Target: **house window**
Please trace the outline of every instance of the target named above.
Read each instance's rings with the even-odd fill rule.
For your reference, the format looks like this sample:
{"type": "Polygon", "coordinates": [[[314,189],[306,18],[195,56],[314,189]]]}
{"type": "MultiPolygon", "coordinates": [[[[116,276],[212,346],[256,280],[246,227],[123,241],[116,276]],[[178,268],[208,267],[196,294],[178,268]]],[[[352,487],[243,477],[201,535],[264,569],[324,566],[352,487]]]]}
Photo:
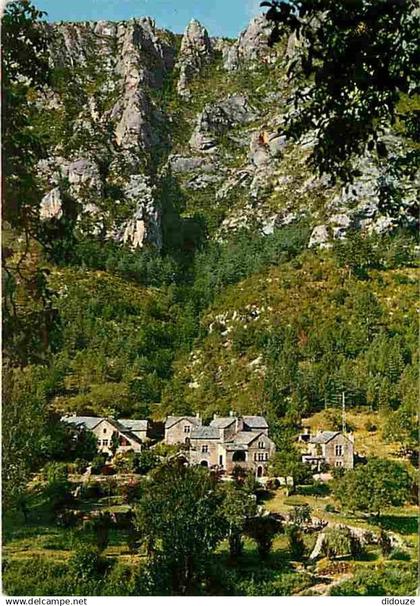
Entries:
{"type": "Polygon", "coordinates": [[[341,445],[336,445],[335,448],[335,455],[338,456],[342,456],[343,454],[343,446],[341,445]]]}
{"type": "Polygon", "coordinates": [[[219,465],[221,465],[222,467],[223,463],[223,455],[219,455],[219,465]]]}
{"type": "Polygon", "coordinates": [[[258,447],[259,449],[263,449],[265,448],[264,441],[263,443],[262,441],[258,443],[258,447]]]}
{"type": "Polygon", "coordinates": [[[257,453],[257,460],[260,461],[264,461],[265,459],[265,454],[267,453],[257,453]]]}
{"type": "Polygon", "coordinates": [[[103,430],[104,435],[105,434],[107,433],[107,429],[105,427],[103,430]]]}
{"type": "Polygon", "coordinates": [[[336,467],[341,467],[343,466],[343,462],[341,461],[336,461],[335,464],[336,467]]]}
{"type": "Polygon", "coordinates": [[[104,439],[102,442],[103,447],[104,446],[108,446],[108,439],[104,439]]]}
{"type": "Polygon", "coordinates": [[[190,429],[191,429],[189,425],[185,425],[184,428],[184,433],[190,433],[190,429]]]}
{"type": "Polygon", "coordinates": [[[203,444],[201,449],[202,453],[208,453],[208,446],[207,444],[203,444]]]}
{"type": "Polygon", "coordinates": [[[268,461],[268,453],[264,453],[264,460],[267,461],[268,461]]]}

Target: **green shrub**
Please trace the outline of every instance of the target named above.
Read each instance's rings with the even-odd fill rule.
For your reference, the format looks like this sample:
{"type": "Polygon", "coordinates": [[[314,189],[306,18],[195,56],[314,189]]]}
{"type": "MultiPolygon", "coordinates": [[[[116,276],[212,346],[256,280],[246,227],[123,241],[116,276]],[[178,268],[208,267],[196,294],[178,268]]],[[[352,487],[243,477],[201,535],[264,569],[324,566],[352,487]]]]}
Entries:
{"type": "Polygon", "coordinates": [[[357,571],[353,578],[331,589],[331,596],[407,596],[416,595],[417,585],[417,566],[395,562],[393,563],[357,571]]]}
{"type": "Polygon", "coordinates": [[[75,552],[69,560],[69,570],[77,580],[84,581],[90,581],[100,578],[106,570],[107,566],[106,561],[101,557],[99,548],[90,544],[80,543],[76,548],[75,552]]]}
{"type": "Polygon", "coordinates": [[[102,453],[100,453],[93,458],[92,463],[92,472],[93,474],[97,474],[101,473],[101,471],[107,459],[106,455],[102,453]]]}
{"type": "Polygon", "coordinates": [[[326,556],[334,558],[348,556],[360,556],[362,553],[362,548],[359,540],[351,531],[348,527],[344,526],[333,528],[331,528],[326,531],[324,543],[322,549],[323,552],[326,556]]]}
{"type": "Polygon", "coordinates": [[[306,548],[302,533],[297,525],[287,526],[286,533],[288,540],[288,546],[290,554],[291,559],[295,561],[301,560],[305,553],[306,548]]]}
{"type": "Polygon", "coordinates": [[[412,560],[410,554],[406,551],[402,549],[398,548],[394,548],[391,552],[389,556],[390,561],[391,560],[408,561],[412,560]]]}

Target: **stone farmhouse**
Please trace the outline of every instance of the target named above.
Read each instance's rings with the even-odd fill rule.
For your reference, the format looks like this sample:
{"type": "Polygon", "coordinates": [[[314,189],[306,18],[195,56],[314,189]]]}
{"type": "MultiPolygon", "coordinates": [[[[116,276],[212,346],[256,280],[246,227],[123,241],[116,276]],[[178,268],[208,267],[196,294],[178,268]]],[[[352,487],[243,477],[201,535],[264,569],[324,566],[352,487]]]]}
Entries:
{"type": "Polygon", "coordinates": [[[216,469],[220,469],[230,474],[236,465],[252,472],[258,477],[266,476],[268,463],[275,451],[275,445],[268,435],[268,424],[262,416],[249,416],[237,417],[232,414],[228,417],[221,417],[215,416],[208,426],[203,425],[200,417],[168,417],[165,424],[165,444],[187,444],[189,463],[216,469]]]}
{"type": "Polygon", "coordinates": [[[342,467],[346,469],[352,469],[354,466],[354,438],[352,434],[345,434],[339,431],[319,431],[316,435],[312,435],[308,431],[300,436],[300,440],[306,443],[309,451],[302,456],[302,461],[309,464],[319,472],[322,464],[327,464],[331,467],[342,467]]]}
{"type": "Polygon", "coordinates": [[[197,416],[185,416],[181,417],[175,416],[168,416],[165,422],[165,427],[164,442],[169,445],[182,444],[189,444],[189,441],[192,430],[202,425],[201,417],[197,416]]]}
{"type": "Polygon", "coordinates": [[[97,439],[98,446],[98,450],[110,456],[112,453],[111,447],[116,437],[118,440],[118,448],[116,452],[121,453],[129,451],[141,451],[144,443],[148,437],[148,420],[143,420],[121,419],[117,420],[110,418],[79,416],[68,416],[61,419],[65,422],[79,427],[83,427],[93,432],[97,439]]]}

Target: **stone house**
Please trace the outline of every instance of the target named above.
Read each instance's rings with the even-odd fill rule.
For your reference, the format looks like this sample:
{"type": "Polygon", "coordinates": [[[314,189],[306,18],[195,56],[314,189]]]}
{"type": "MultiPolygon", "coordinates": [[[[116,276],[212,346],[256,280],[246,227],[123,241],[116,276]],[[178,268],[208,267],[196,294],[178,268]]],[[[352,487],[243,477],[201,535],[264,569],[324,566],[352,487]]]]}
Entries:
{"type": "Polygon", "coordinates": [[[315,435],[305,434],[305,441],[307,445],[307,452],[302,457],[302,461],[309,464],[315,469],[319,471],[322,464],[325,463],[332,467],[342,467],[346,469],[352,469],[354,466],[354,439],[352,434],[345,434],[339,431],[321,431],[315,435]]]}
{"type": "Polygon", "coordinates": [[[274,442],[268,437],[268,424],[263,417],[255,416],[237,417],[232,414],[228,417],[215,417],[208,426],[202,425],[201,420],[196,417],[168,417],[166,424],[168,430],[165,434],[165,443],[187,443],[189,447],[189,463],[222,470],[230,474],[236,466],[252,471],[258,477],[266,476],[268,463],[275,450],[274,442]],[[194,425],[189,432],[186,424],[187,420],[192,421],[194,425]],[[171,428],[177,427],[176,432],[171,428]]]}
{"type": "Polygon", "coordinates": [[[138,452],[142,450],[142,446],[148,437],[148,420],[136,420],[126,419],[116,420],[111,418],[67,416],[62,419],[65,422],[80,427],[82,426],[91,431],[97,437],[98,450],[112,457],[112,445],[116,437],[118,440],[118,447],[116,452],[121,453],[131,451],[138,452]]]}
{"type": "Polygon", "coordinates": [[[165,422],[165,427],[164,442],[169,445],[180,444],[189,444],[192,431],[203,424],[199,416],[168,416],[165,422]]]}
{"type": "Polygon", "coordinates": [[[219,463],[228,474],[232,473],[234,467],[239,466],[255,473],[256,477],[266,477],[268,464],[275,451],[275,445],[265,432],[257,432],[245,430],[239,432],[233,436],[232,440],[221,445],[219,459],[219,463]]]}

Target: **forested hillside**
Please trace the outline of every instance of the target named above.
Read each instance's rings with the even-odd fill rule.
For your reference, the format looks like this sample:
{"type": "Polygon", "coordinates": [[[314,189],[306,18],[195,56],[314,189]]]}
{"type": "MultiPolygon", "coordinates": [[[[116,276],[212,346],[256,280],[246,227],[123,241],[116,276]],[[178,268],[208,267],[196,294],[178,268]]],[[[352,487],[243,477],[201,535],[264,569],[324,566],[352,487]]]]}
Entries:
{"type": "MultiPolygon", "coordinates": [[[[389,155],[384,159],[373,148],[351,159],[354,181],[347,183],[318,172],[309,159],[317,133],[311,128],[296,142],[283,133],[289,97],[296,92],[289,73],[290,62],[298,58],[299,42],[285,27],[274,46],[269,44],[272,25],[261,15],[235,40],[210,38],[204,26],[192,20],[183,36],[163,30],[148,17],[125,22],[37,24],[34,35],[38,64],[27,81],[10,71],[5,108],[18,118],[5,129],[5,205],[3,223],[3,258],[4,386],[3,407],[4,497],[10,508],[33,472],[59,457],[62,435],[59,419],[64,414],[110,416],[161,421],[169,414],[201,414],[208,420],[215,413],[265,414],[282,452],[287,450],[302,427],[302,419],[338,406],[344,392],[349,413],[374,414],[380,441],[395,443],[410,455],[416,442],[417,349],[416,180],[387,168],[388,158],[418,150],[415,129],[406,130],[403,115],[419,109],[418,97],[402,93],[397,105],[399,116],[384,134],[389,155]],[[384,197],[384,184],[396,194],[384,197]],[[25,149],[26,164],[19,157],[25,149]]],[[[24,51],[17,46],[12,32],[5,40],[5,67],[23,64],[24,51]]]]}

